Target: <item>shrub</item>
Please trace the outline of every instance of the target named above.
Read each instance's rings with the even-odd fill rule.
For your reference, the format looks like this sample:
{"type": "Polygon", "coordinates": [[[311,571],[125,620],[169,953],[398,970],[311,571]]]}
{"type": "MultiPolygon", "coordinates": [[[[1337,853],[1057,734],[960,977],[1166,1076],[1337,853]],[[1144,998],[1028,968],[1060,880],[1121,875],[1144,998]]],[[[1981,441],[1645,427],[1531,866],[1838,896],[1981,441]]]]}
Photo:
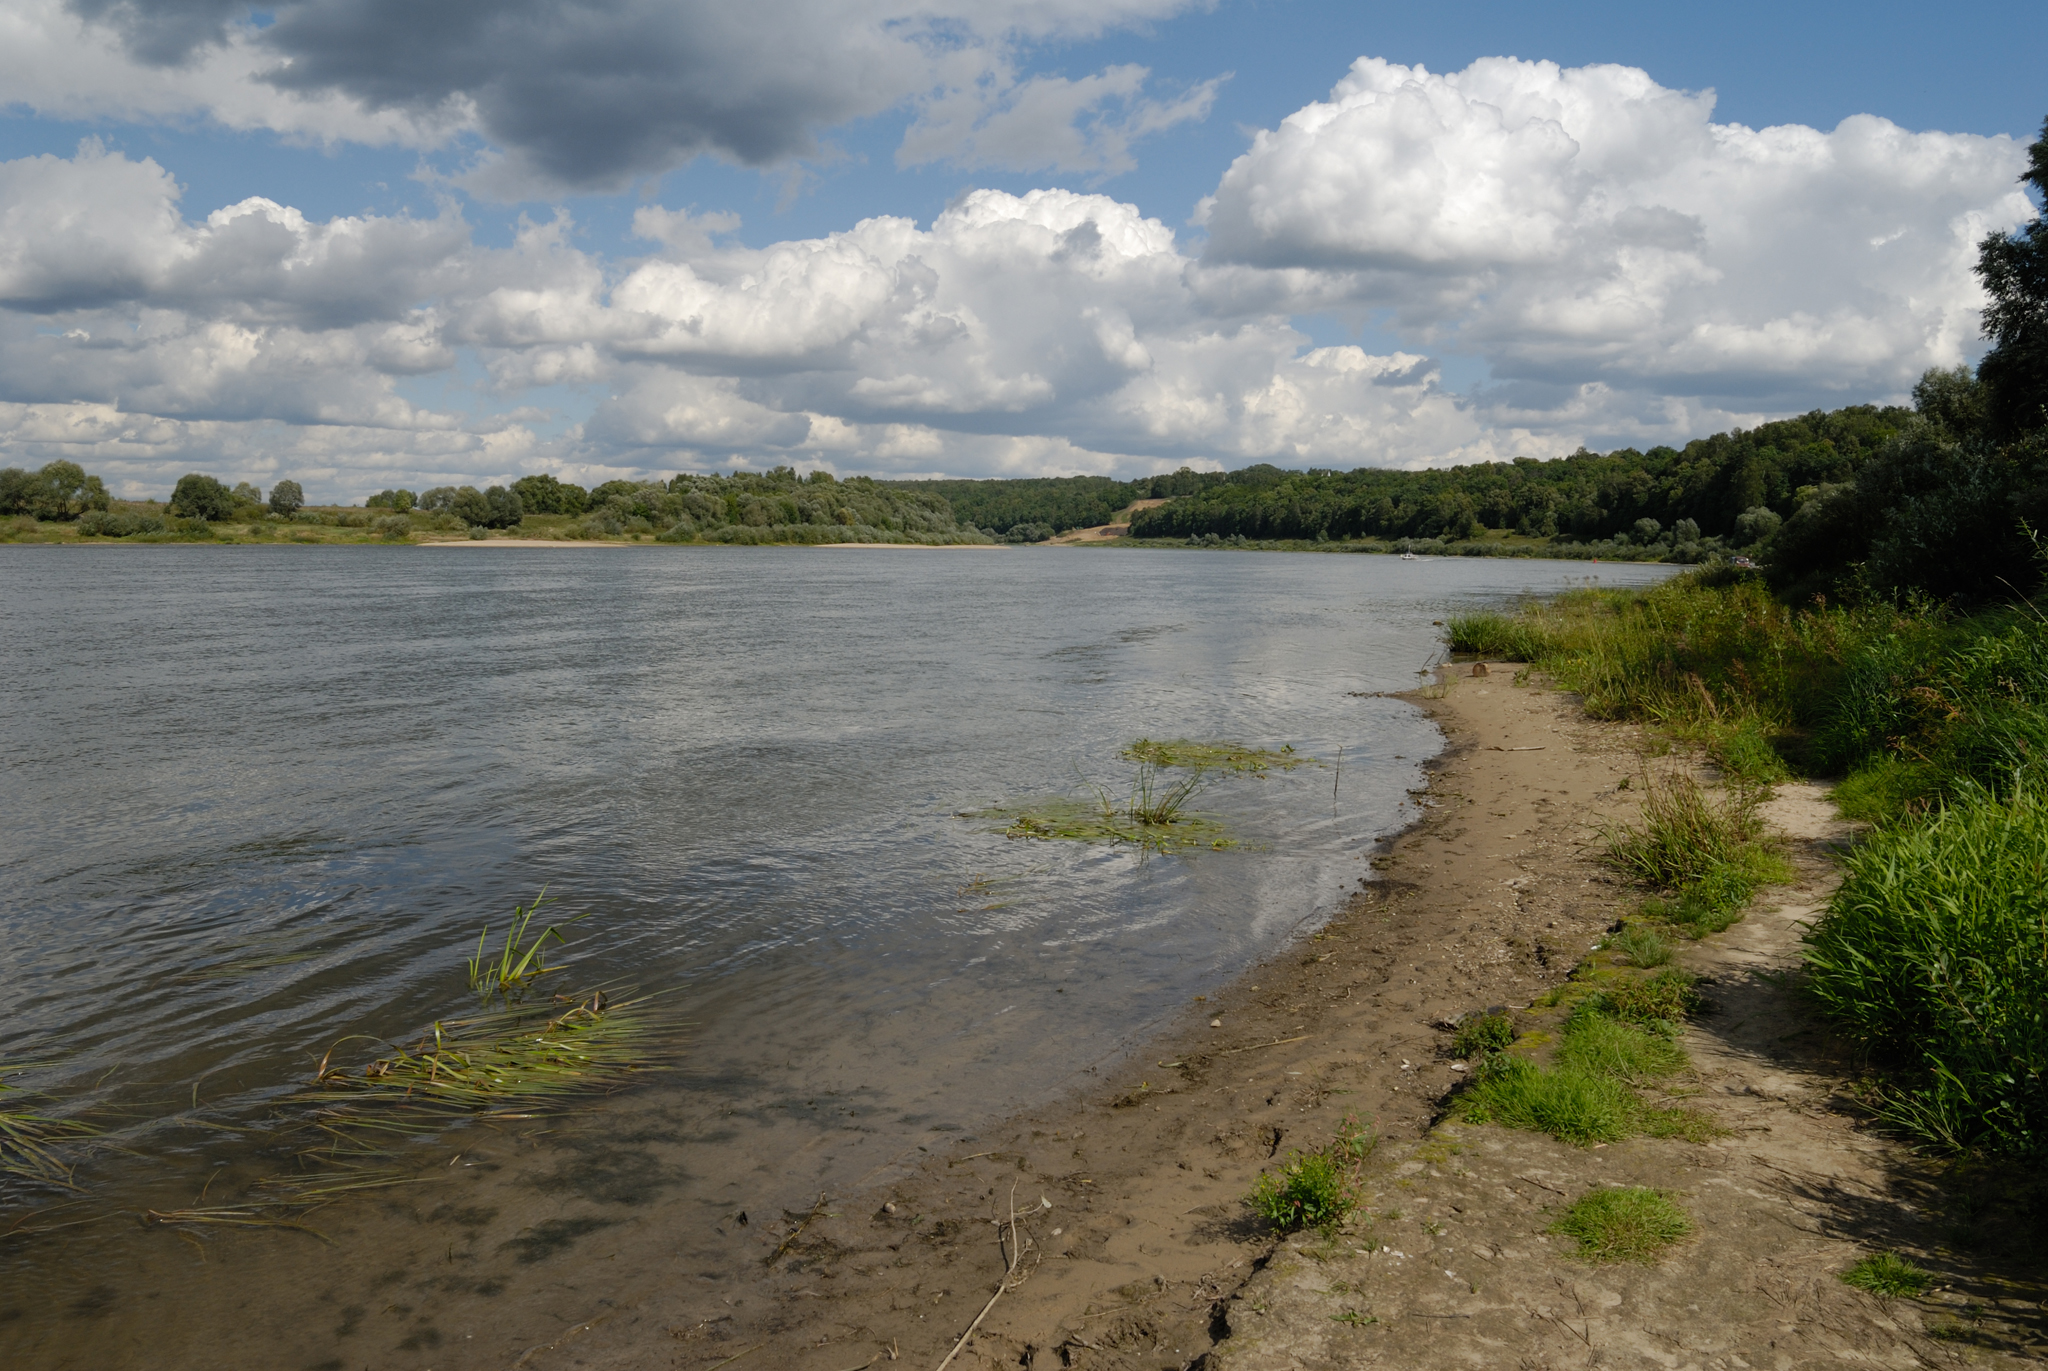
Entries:
{"type": "Polygon", "coordinates": [[[1893,1252],[1884,1252],[1864,1257],[1839,1274],[1841,1282],[1884,1298],[1915,1297],[1925,1292],[1933,1280],[1928,1272],[1893,1252]]]}
{"type": "Polygon", "coordinates": [[[227,519],[233,515],[234,503],[232,493],[228,487],[213,477],[197,473],[191,473],[179,478],[168,506],[168,513],[177,516],[214,521],[227,519]]]}
{"type": "Polygon", "coordinates": [[[1512,1018],[1504,1013],[1491,1013],[1467,1018],[1461,1022],[1453,1039],[1452,1050],[1456,1057],[1468,1059],[1505,1049],[1515,1041],[1516,1032],[1512,1018]]]}
{"type": "Polygon", "coordinates": [[[403,514],[395,514],[377,518],[371,526],[376,533],[385,538],[395,540],[409,538],[412,530],[411,520],[403,514]]]}
{"type": "Polygon", "coordinates": [[[1357,1206],[1356,1189],[1343,1158],[1334,1150],[1292,1154],[1278,1171],[1261,1174],[1248,1198],[1250,1205],[1275,1228],[1285,1233],[1313,1227],[1329,1233],[1339,1227],[1357,1206]]]}
{"type": "Polygon", "coordinates": [[[2004,804],[1981,795],[1944,806],[1921,824],[1881,830],[1848,855],[1846,877],[1805,942],[1811,992],[1826,1014],[1850,1034],[1877,1048],[1900,1071],[1882,1106],[1891,1121],[1926,1139],[1957,1150],[1980,1144],[2036,1156],[2048,1150],[2048,955],[2048,804],[2029,791],[2004,804]]]}
{"type": "Polygon", "coordinates": [[[272,512],[284,518],[292,518],[304,504],[303,490],[298,482],[291,480],[280,480],[272,486],[268,503],[272,512]]]}
{"type": "Polygon", "coordinates": [[[167,526],[161,517],[151,514],[139,514],[131,510],[109,511],[94,510],[87,513],[79,518],[79,531],[82,536],[125,537],[143,533],[163,533],[167,526]]]}
{"type": "Polygon", "coordinates": [[[1665,1192],[1639,1187],[1622,1187],[1596,1190],[1568,1207],[1549,1231],[1576,1239],[1580,1258],[1602,1263],[1628,1261],[1650,1264],[1667,1248],[1694,1231],[1690,1216],[1665,1192]]]}

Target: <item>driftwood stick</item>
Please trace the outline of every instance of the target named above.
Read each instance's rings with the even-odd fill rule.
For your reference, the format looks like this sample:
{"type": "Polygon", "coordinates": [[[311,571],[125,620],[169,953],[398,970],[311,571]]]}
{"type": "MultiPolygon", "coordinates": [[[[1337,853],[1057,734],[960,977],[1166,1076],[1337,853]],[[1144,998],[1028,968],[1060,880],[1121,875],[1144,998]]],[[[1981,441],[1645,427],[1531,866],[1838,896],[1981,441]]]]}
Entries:
{"type": "Polygon", "coordinates": [[[1000,1298],[1011,1286],[1010,1282],[1021,1260],[1021,1249],[1018,1243],[1015,1198],[1017,1183],[1013,1182],[1009,1205],[1010,1257],[1005,1273],[996,1290],[935,1371],[946,1371],[1000,1298]]]}
{"type": "Polygon", "coordinates": [[[788,1250],[809,1224],[821,1214],[827,1202],[827,1195],[822,1192],[817,1202],[809,1213],[802,1218],[770,1256],[764,1260],[764,1266],[771,1266],[788,1250]]]}

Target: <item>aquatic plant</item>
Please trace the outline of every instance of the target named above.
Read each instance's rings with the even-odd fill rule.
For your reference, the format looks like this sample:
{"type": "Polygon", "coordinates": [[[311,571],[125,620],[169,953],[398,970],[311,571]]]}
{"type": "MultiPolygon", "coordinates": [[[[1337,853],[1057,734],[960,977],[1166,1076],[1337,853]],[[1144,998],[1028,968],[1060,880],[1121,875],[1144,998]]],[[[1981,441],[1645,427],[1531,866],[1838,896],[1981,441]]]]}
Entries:
{"type": "Polygon", "coordinates": [[[1290,743],[1276,750],[1257,748],[1229,742],[1196,742],[1183,739],[1162,742],[1142,738],[1120,750],[1121,759],[1164,768],[1188,768],[1200,771],[1217,770],[1260,773],[1273,769],[1286,771],[1302,766],[1322,766],[1320,760],[1297,752],[1290,743]]]}
{"type": "Polygon", "coordinates": [[[1054,798],[1019,806],[1002,806],[960,813],[960,817],[1001,822],[1005,836],[1015,839],[1064,840],[1098,843],[1123,843],[1169,853],[1197,847],[1223,851],[1237,844],[1214,818],[1189,811],[1186,805],[1207,782],[1208,772],[1198,769],[1177,781],[1163,782],[1157,764],[1140,763],[1127,799],[1119,803],[1104,786],[1085,781],[1094,793],[1094,803],[1064,798],[1054,798]]]}
{"type": "MultiPolygon", "coordinates": [[[[96,1135],[99,1130],[84,1121],[56,1116],[7,1104],[7,1096],[25,1098],[29,1093],[0,1081],[0,1173],[75,1190],[72,1167],[64,1162],[61,1148],[96,1135]]],[[[0,1064],[0,1077],[18,1074],[47,1064],[39,1063],[0,1064]]]]}
{"type": "MultiPolygon", "coordinates": [[[[541,977],[567,968],[545,964],[545,949],[550,940],[565,945],[567,940],[557,925],[549,924],[529,943],[526,936],[534,915],[543,905],[556,902],[548,899],[545,886],[533,903],[523,908],[516,905],[496,962],[486,961],[484,951],[490,928],[486,925],[480,935],[476,954],[467,962],[470,988],[487,1004],[494,995],[508,1000],[523,993],[541,977]]],[[[570,925],[588,917],[587,913],[565,922],[570,925]]]]}

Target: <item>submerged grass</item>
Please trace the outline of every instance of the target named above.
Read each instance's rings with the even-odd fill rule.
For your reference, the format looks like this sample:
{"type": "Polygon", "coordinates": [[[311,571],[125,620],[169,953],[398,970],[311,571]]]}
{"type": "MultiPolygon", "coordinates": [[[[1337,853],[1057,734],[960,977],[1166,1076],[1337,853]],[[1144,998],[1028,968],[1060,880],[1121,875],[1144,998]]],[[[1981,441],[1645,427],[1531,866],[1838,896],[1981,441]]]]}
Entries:
{"type": "MultiPolygon", "coordinates": [[[[10,1098],[24,1102],[33,1096],[0,1080],[0,1174],[75,1190],[74,1165],[67,1160],[68,1148],[96,1136],[99,1130],[83,1120],[62,1117],[8,1103],[10,1098]]],[[[35,1069],[45,1063],[0,1064],[0,1078],[35,1069]]]]}
{"type": "Polygon", "coordinates": [[[1208,783],[1210,772],[1198,768],[1180,779],[1166,780],[1159,764],[1143,760],[1136,770],[1127,800],[1118,802],[1105,788],[1089,783],[1095,794],[1094,804],[1058,797],[1033,804],[963,812],[960,817],[1000,822],[1008,838],[1129,844],[1166,853],[1198,848],[1224,850],[1237,845],[1224,826],[1212,817],[1187,809],[1194,795],[1208,783]]]}
{"type": "Polygon", "coordinates": [[[1290,743],[1276,750],[1256,748],[1228,742],[1198,742],[1182,739],[1162,742],[1142,738],[1122,749],[1119,755],[1122,759],[1163,768],[1180,768],[1258,773],[1274,770],[1288,771],[1301,766],[1323,766],[1318,759],[1296,752],[1290,743]]]}

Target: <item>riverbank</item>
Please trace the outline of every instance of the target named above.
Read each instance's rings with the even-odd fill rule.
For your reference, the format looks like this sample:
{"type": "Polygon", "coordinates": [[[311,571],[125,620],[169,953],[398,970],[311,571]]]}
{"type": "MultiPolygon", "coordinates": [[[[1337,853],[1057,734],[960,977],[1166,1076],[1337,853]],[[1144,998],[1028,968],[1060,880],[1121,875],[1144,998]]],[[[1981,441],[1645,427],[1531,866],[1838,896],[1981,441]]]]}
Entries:
{"type": "Polygon", "coordinates": [[[1125,1067],[1088,1082],[1069,1098],[872,1174],[858,1194],[831,1196],[814,1213],[728,1219],[729,1269],[636,1284],[644,1293],[570,1314],[556,1343],[511,1350],[530,1366],[642,1366],[657,1350],[684,1367],[710,1367],[731,1356],[799,1371],[832,1371],[892,1358],[934,1367],[977,1317],[1003,1277],[1013,1189],[1024,1252],[1019,1272],[954,1366],[1183,1367],[1220,1350],[1218,1311],[1269,1263],[1277,1239],[1242,1201],[1258,1175],[1291,1149],[1320,1147],[1352,1113],[1377,1128],[1386,1158],[1422,1143],[1455,1081],[1444,1024],[1476,1007],[1526,1003],[1565,978],[1621,910],[1629,892],[1594,859],[1588,826],[1633,812],[1633,792],[1619,789],[1657,743],[1637,727],[1585,720],[1570,697],[1514,685],[1511,666],[1422,698],[1450,744],[1434,765],[1426,820],[1368,859],[1380,870],[1334,921],[1231,984],[1217,986],[1125,1067]]]}

